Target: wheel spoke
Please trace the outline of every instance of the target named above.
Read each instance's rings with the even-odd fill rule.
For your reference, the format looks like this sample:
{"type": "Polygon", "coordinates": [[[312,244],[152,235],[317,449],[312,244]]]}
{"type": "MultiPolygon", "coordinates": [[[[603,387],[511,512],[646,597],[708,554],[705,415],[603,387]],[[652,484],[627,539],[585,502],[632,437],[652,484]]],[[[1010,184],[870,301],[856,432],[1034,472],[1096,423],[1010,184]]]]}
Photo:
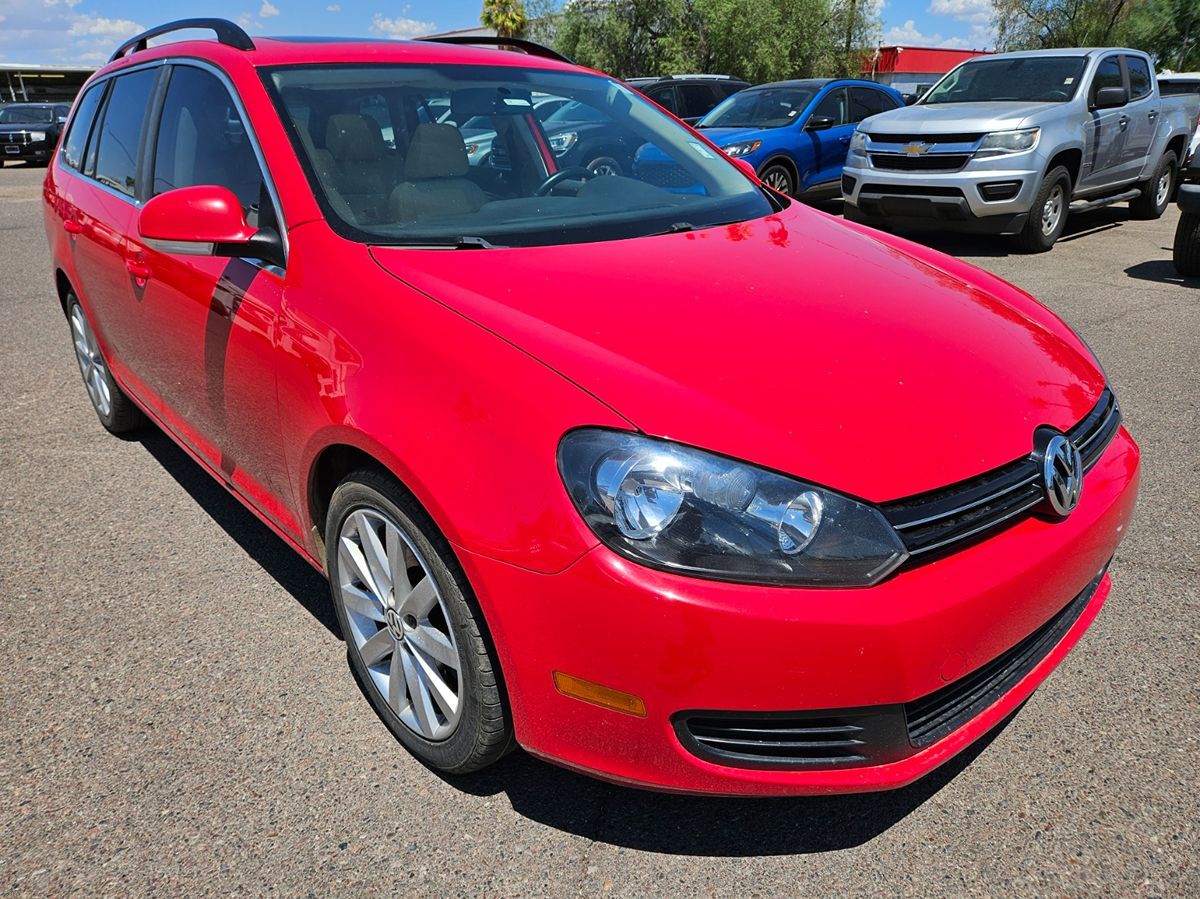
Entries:
{"type": "Polygon", "coordinates": [[[442,678],[440,672],[424,658],[420,652],[412,652],[415,661],[420,667],[419,675],[422,683],[426,688],[428,696],[432,698],[441,709],[444,716],[449,720],[453,720],[458,708],[458,698],[453,691],[442,678]]]}
{"type": "Polygon", "coordinates": [[[376,664],[389,654],[396,651],[395,641],[390,632],[387,628],[383,628],[365,642],[359,650],[364,663],[368,666],[376,664]]]}
{"type": "Polygon", "coordinates": [[[361,511],[356,514],[357,531],[361,542],[363,555],[370,569],[377,592],[381,598],[386,597],[392,586],[392,581],[388,566],[387,554],[376,530],[376,522],[361,511]]]}
{"type": "Polygon", "coordinates": [[[426,736],[432,736],[436,722],[436,714],[426,685],[423,681],[421,672],[408,649],[400,649],[410,703],[418,722],[420,732],[426,736]]]}
{"type": "Polygon", "coordinates": [[[347,607],[351,610],[374,621],[381,623],[385,621],[382,605],[377,598],[370,593],[362,590],[350,584],[342,584],[341,593],[347,607]]]}
{"type": "Polygon", "coordinates": [[[376,584],[372,573],[358,545],[348,536],[342,536],[339,552],[339,560],[341,566],[350,570],[366,588],[382,601],[384,596],[376,584]]]}
{"type": "Polygon", "coordinates": [[[411,614],[419,620],[425,619],[438,601],[435,585],[431,576],[427,575],[399,602],[397,608],[400,613],[406,615],[411,614]]]}
{"type": "Polygon", "coordinates": [[[394,596],[401,596],[410,592],[412,588],[408,574],[408,551],[406,542],[398,530],[389,523],[385,527],[386,558],[391,580],[391,584],[394,596]]]}
{"type": "Polygon", "coordinates": [[[404,652],[395,650],[392,655],[389,671],[388,688],[388,703],[393,712],[398,716],[404,710],[406,697],[405,680],[403,669],[403,660],[404,652]]]}
{"type": "Polygon", "coordinates": [[[448,637],[431,625],[422,625],[407,633],[406,640],[422,654],[435,662],[457,670],[459,669],[459,662],[457,654],[448,637]]]}

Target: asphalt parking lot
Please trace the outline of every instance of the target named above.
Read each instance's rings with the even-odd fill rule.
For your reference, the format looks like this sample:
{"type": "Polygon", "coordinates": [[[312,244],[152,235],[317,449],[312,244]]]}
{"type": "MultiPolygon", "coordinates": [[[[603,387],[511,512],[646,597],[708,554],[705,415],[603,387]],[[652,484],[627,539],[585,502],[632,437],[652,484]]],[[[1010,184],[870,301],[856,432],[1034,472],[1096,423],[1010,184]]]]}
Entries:
{"type": "Polygon", "coordinates": [[[324,581],[157,431],[125,442],[104,433],[88,404],[53,290],[39,204],[42,169],[9,166],[0,171],[0,365],[0,659],[0,891],[19,894],[224,892],[610,895],[1200,895],[1200,586],[1200,282],[1178,279],[1168,259],[1177,211],[1154,223],[1130,221],[1123,206],[1072,218],[1066,239],[1049,254],[1023,257],[993,238],[942,237],[932,243],[1026,287],[1080,331],[1102,359],[1145,455],[1138,519],[1113,564],[1114,592],[1089,634],[1024,707],[990,739],[914,786],[894,793],[821,799],[727,800],[657,795],[605,785],[517,753],[471,779],[442,780],[407,755],[374,716],[349,674],[324,581]]]}

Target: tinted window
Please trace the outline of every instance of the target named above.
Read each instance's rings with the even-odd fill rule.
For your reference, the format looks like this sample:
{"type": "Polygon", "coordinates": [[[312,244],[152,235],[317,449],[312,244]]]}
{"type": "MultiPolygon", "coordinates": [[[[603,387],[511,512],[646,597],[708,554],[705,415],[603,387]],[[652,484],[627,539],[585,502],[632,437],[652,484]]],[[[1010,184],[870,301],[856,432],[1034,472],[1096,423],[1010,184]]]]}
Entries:
{"type": "Polygon", "coordinates": [[[1119,57],[1114,55],[1108,57],[1101,62],[1093,79],[1091,97],[1094,99],[1098,90],[1105,87],[1123,87],[1123,80],[1119,63],[1119,57]]]}
{"type": "Polygon", "coordinates": [[[675,100],[675,94],[673,86],[667,86],[646,92],[646,96],[654,102],[673,113],[678,112],[675,100]]]}
{"type": "Polygon", "coordinates": [[[1125,56],[1129,79],[1131,99],[1138,99],[1149,95],[1151,91],[1151,78],[1149,68],[1145,59],[1134,56],[1125,56]]]}
{"type": "Polygon", "coordinates": [[[54,119],[52,107],[36,106],[10,106],[0,110],[0,124],[50,124],[54,119]]]}
{"type": "Polygon", "coordinates": [[[868,88],[850,88],[850,100],[851,122],[858,122],[870,116],[895,108],[896,104],[883,92],[868,88]]]}
{"type": "Polygon", "coordinates": [[[921,102],[927,104],[974,102],[1064,102],[1071,99],[1077,90],[1087,62],[1083,56],[1037,56],[970,61],[953,70],[930,91],[921,102]]]}
{"type": "Polygon", "coordinates": [[[707,84],[680,84],[679,89],[682,93],[683,117],[700,117],[707,113],[715,104],[714,96],[707,84]]]}
{"type": "Polygon", "coordinates": [[[137,191],[136,176],[140,137],[147,104],[158,74],[158,69],[146,69],[115,78],[98,133],[95,177],[103,184],[130,196],[135,196],[137,191]]]}
{"type": "Polygon", "coordinates": [[[831,119],[835,127],[848,123],[846,104],[846,91],[842,89],[832,91],[822,98],[812,113],[812,117],[823,117],[831,119]]]}
{"type": "Polygon", "coordinates": [[[72,121],[68,134],[63,144],[62,158],[64,165],[77,170],[82,166],[84,152],[94,119],[104,93],[105,85],[99,84],[88,89],[79,102],[78,110],[72,121]]]}
{"type": "Polygon", "coordinates": [[[1161,95],[1166,96],[1200,93],[1200,80],[1172,80],[1168,81],[1159,79],[1159,90],[1161,95]]]}
{"type": "Polygon", "coordinates": [[[796,122],[813,97],[813,90],[801,88],[761,88],[745,90],[728,98],[709,113],[698,126],[703,127],[743,127],[772,128],[785,126],[796,122]]]}
{"type": "Polygon", "coordinates": [[[175,188],[208,184],[226,187],[237,196],[250,223],[254,224],[263,186],[261,171],[240,115],[224,85],[211,73],[189,66],[175,66],[172,71],[163,106],[155,150],[152,193],[156,195],[175,188]]]}

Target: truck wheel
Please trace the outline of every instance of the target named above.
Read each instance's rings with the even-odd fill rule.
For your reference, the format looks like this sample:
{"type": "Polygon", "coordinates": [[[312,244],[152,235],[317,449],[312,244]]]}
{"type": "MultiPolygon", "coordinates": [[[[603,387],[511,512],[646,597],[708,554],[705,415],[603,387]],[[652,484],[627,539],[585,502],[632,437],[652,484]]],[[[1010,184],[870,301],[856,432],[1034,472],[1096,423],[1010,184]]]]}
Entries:
{"type": "Polygon", "coordinates": [[[1036,253],[1048,251],[1060,237],[1065,227],[1071,195],[1071,179],[1066,167],[1056,167],[1047,174],[1040,185],[1025,226],[1017,235],[1017,243],[1025,252],[1036,253]]]}
{"type": "Polygon", "coordinates": [[[1200,276],[1200,213],[1186,212],[1180,216],[1175,235],[1173,250],[1173,259],[1174,265],[1179,274],[1185,276],[1200,276]]]}
{"type": "Polygon", "coordinates": [[[1177,165],[1177,160],[1173,151],[1168,151],[1162,157],[1151,178],[1137,185],[1142,194],[1128,204],[1134,218],[1145,220],[1159,219],[1164,213],[1169,203],[1172,193],[1177,165]]]}

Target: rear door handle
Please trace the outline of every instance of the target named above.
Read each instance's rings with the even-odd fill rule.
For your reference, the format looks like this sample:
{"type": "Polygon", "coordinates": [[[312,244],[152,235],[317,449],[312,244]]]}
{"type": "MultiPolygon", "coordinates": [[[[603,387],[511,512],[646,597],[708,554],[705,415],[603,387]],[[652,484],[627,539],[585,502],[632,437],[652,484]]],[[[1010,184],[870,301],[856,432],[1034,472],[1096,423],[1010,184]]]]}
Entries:
{"type": "Polygon", "coordinates": [[[1155,119],[1158,115],[1158,110],[1151,110],[1148,114],[1149,119],[1155,119]]]}
{"type": "Polygon", "coordinates": [[[144,285],[151,275],[151,269],[149,265],[141,259],[135,258],[126,258],[125,262],[125,266],[130,275],[132,275],[135,281],[140,286],[144,285]]]}
{"type": "Polygon", "coordinates": [[[78,235],[82,233],[83,227],[77,220],[71,219],[63,219],[63,227],[66,232],[73,235],[78,235]]]}

